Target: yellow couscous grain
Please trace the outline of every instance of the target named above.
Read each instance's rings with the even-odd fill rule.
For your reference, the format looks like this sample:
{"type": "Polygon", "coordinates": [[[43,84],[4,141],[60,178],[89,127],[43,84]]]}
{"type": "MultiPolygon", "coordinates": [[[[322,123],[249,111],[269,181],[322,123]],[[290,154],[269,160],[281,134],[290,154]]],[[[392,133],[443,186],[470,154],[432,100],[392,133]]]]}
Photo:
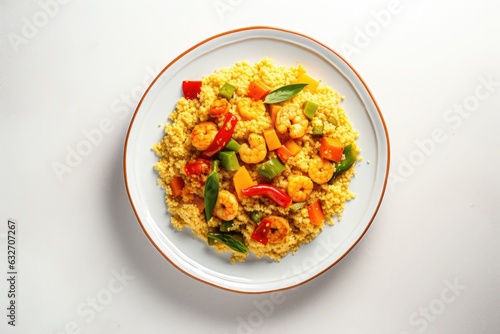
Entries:
{"type": "MultiPolygon", "coordinates": [[[[180,98],[170,116],[170,120],[165,126],[165,137],[152,148],[159,158],[154,167],[158,173],[160,185],[165,189],[167,207],[172,216],[171,223],[177,229],[189,228],[198,237],[208,243],[207,232],[220,232],[222,219],[215,215],[207,222],[202,208],[194,203],[203,203],[205,178],[188,176],[184,167],[202,155],[193,145],[191,135],[195,127],[202,122],[213,122],[220,130],[224,117],[214,118],[210,116],[210,107],[219,97],[219,91],[226,82],[237,88],[229,100],[229,113],[235,115],[238,121],[231,137],[240,144],[247,144],[250,133],[262,136],[264,130],[275,127],[269,112],[255,113],[255,118],[241,117],[237,104],[239,100],[248,98],[248,86],[252,81],[260,80],[273,90],[296,82],[299,75],[306,73],[306,69],[301,65],[288,67],[275,65],[271,59],[266,58],[252,65],[247,62],[239,62],[230,67],[217,70],[202,79],[201,91],[197,99],[180,98]],[[175,177],[181,177],[184,182],[182,196],[174,197],[169,182],[175,177]]],[[[250,252],[259,258],[267,257],[278,262],[285,255],[296,252],[302,244],[311,242],[327,224],[334,225],[334,219],[340,220],[346,202],[356,197],[349,189],[349,183],[356,170],[352,167],[334,178],[331,182],[305,184],[313,187],[303,204],[283,208],[265,196],[245,196],[240,200],[235,198],[237,211],[231,225],[223,231],[238,238],[249,250],[245,253],[235,251],[221,242],[216,242],[212,245],[217,252],[232,252],[231,262],[243,262],[250,252]],[[270,242],[259,241],[251,237],[259,225],[250,216],[256,212],[265,217],[275,217],[272,231],[268,234],[270,242]],[[313,224],[309,216],[307,206],[318,200],[326,220],[319,224],[313,224]]],[[[260,174],[257,167],[266,161],[280,156],[276,151],[267,152],[264,159],[257,163],[244,163],[238,158],[239,165],[245,167],[255,184],[270,184],[286,192],[292,175],[308,177],[313,159],[318,156],[322,136],[334,138],[344,146],[351,145],[353,152],[360,152],[355,142],[358,136],[341,104],[344,98],[330,87],[321,83],[313,93],[305,89],[286,101],[278,103],[283,106],[289,104],[299,110],[308,99],[319,105],[312,120],[308,120],[301,136],[293,138],[290,130],[278,134],[281,144],[292,139],[301,147],[297,155],[291,156],[283,163],[284,171],[269,181],[260,174]],[[313,133],[313,128],[322,128],[322,134],[313,133]]],[[[229,171],[219,167],[217,171],[221,190],[234,194],[233,177],[236,171],[229,171]]],[[[318,173],[326,173],[328,168],[336,168],[336,162],[326,162],[324,169],[318,173]]],[[[303,121],[305,117],[302,112],[296,115],[303,121]]],[[[258,154],[250,147],[250,154],[258,154]]]]}

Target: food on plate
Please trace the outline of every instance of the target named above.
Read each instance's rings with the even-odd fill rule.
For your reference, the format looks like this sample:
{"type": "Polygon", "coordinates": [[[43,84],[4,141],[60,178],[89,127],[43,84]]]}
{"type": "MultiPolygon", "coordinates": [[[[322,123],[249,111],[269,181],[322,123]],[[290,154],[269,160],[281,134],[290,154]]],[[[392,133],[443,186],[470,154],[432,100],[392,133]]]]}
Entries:
{"type": "Polygon", "coordinates": [[[159,159],[154,167],[159,175],[159,182],[166,192],[166,202],[173,226],[179,230],[187,228],[218,252],[231,252],[231,262],[242,262],[251,254],[258,258],[267,257],[278,262],[287,254],[296,252],[303,244],[311,242],[326,227],[341,219],[346,202],[355,198],[355,194],[348,189],[360,151],[356,142],[358,135],[341,104],[343,97],[333,89],[308,74],[304,66],[298,65],[288,67],[275,65],[271,59],[266,58],[254,64],[242,61],[230,67],[219,69],[200,79],[182,81],[183,95],[178,101],[165,128],[165,136],[153,148],[159,159]]]}

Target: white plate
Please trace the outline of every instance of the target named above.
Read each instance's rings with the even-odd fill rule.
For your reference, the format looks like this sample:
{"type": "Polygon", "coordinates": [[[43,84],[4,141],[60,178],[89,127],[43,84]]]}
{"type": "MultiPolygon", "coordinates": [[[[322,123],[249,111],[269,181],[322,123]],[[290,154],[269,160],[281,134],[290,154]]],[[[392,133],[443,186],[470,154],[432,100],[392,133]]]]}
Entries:
{"type": "Polygon", "coordinates": [[[227,290],[245,293],[259,293],[287,289],[304,283],[323,273],[343,258],[361,238],[372,222],[382,200],[389,172],[389,142],[387,132],[382,116],[372,95],[359,75],[342,57],[326,46],[302,34],[269,27],[249,27],[219,34],[196,45],[183,53],[164,68],[144,94],[133,116],[125,143],[124,162],[125,180],[129,198],[139,222],[149,239],[163,256],[184,273],[204,282],[227,290]],[[163,124],[181,96],[181,84],[183,80],[195,80],[212,73],[217,69],[229,67],[242,60],[253,63],[265,57],[270,57],[278,65],[292,66],[299,63],[305,66],[309,75],[322,81],[345,96],[344,106],[349,118],[359,133],[358,143],[364,160],[356,165],[357,174],[352,180],[350,189],[357,194],[357,198],[347,203],[342,220],[334,226],[327,226],[314,241],[301,247],[295,255],[288,255],[281,262],[277,263],[249,256],[246,262],[232,265],[228,263],[229,255],[217,253],[199,239],[193,238],[191,231],[177,232],[172,228],[164,199],[164,190],[157,185],[157,174],[152,167],[158,158],[150,148],[163,137],[163,124]]]}

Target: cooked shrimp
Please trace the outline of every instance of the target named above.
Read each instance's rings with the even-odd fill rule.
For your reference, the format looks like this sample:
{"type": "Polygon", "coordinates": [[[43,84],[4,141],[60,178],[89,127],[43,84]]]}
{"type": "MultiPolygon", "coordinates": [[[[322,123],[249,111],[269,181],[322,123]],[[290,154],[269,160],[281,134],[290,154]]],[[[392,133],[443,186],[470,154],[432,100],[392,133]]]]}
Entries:
{"type": "Polygon", "coordinates": [[[306,134],[308,125],[308,120],[301,109],[296,106],[292,104],[286,104],[279,110],[276,117],[275,126],[277,131],[282,134],[286,133],[288,131],[291,138],[300,138],[306,134]]]}
{"type": "Polygon", "coordinates": [[[255,101],[248,97],[243,97],[237,101],[237,110],[241,117],[245,120],[250,120],[255,119],[259,116],[264,115],[266,111],[266,108],[262,100],[255,101]]]}
{"type": "Polygon", "coordinates": [[[214,101],[210,107],[210,116],[215,117],[220,117],[225,115],[229,110],[230,106],[229,102],[225,99],[218,99],[214,101]]]}
{"type": "Polygon", "coordinates": [[[268,227],[269,231],[267,235],[268,241],[271,243],[278,243],[284,240],[289,233],[290,227],[288,222],[285,218],[277,216],[269,216],[265,218],[269,225],[268,227]]]}
{"type": "Polygon", "coordinates": [[[267,149],[265,139],[260,135],[253,133],[251,133],[248,138],[248,144],[245,143],[241,145],[238,152],[242,161],[248,164],[254,163],[252,164],[258,163],[264,160],[267,154],[267,149]]]}
{"type": "Polygon", "coordinates": [[[221,190],[218,195],[216,203],[214,209],[214,215],[223,220],[228,221],[234,219],[237,215],[239,206],[235,195],[230,192],[226,190],[221,190]]]}
{"type": "Polygon", "coordinates": [[[332,177],[334,173],[335,169],[334,165],[329,160],[321,158],[320,156],[315,156],[312,160],[309,166],[308,173],[309,177],[316,183],[321,184],[328,182],[332,177]]]}
{"type": "Polygon", "coordinates": [[[203,151],[207,149],[214,139],[218,131],[217,125],[212,122],[201,122],[195,126],[191,134],[191,141],[194,147],[199,151],[203,151]]]}
{"type": "Polygon", "coordinates": [[[287,192],[294,202],[303,202],[307,200],[311,194],[314,186],[312,181],[309,177],[301,175],[293,175],[295,176],[290,176],[287,188],[287,192]]]}

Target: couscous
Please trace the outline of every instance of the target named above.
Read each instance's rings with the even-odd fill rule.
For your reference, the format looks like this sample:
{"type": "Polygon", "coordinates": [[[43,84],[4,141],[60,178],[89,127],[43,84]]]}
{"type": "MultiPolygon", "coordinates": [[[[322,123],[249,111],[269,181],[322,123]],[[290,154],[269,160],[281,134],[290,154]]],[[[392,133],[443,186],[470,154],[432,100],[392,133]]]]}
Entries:
{"type": "Polygon", "coordinates": [[[271,59],[266,58],[254,64],[239,62],[228,68],[219,69],[198,81],[184,81],[182,85],[184,96],[179,99],[166,125],[164,138],[152,148],[160,159],[154,166],[159,175],[159,182],[166,192],[166,202],[173,226],[179,230],[187,228],[218,252],[232,252],[231,262],[242,262],[251,252],[258,258],[266,257],[278,261],[285,255],[296,252],[302,244],[311,242],[327,224],[331,225],[342,218],[345,203],[356,196],[348,189],[359,151],[356,142],[358,134],[350,122],[341,104],[343,96],[307,73],[302,65],[288,67],[275,65],[271,59]]]}

